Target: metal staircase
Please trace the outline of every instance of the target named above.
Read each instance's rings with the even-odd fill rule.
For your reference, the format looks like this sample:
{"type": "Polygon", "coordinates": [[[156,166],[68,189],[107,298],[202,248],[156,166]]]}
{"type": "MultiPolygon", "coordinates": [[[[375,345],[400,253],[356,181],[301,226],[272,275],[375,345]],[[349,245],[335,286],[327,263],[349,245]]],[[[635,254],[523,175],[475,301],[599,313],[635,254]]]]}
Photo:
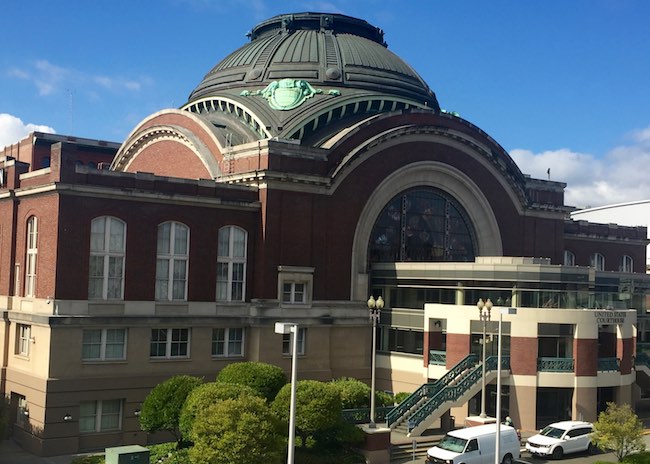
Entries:
{"type": "MultiPolygon", "coordinates": [[[[387,426],[410,436],[419,436],[447,411],[451,408],[462,405],[479,392],[482,386],[482,366],[476,355],[470,354],[453,367],[442,377],[437,381],[423,385],[387,414],[387,426]]],[[[491,356],[486,359],[486,383],[490,382],[497,376],[497,356],[491,356]]],[[[509,372],[509,357],[502,357],[501,368],[503,372],[509,372]]]]}

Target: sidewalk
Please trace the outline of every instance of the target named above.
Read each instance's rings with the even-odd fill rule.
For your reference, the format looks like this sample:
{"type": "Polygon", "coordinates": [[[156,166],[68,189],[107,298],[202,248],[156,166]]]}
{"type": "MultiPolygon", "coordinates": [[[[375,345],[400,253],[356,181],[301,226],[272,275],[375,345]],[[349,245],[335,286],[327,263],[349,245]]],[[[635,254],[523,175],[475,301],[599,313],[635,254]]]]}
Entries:
{"type": "Polygon", "coordinates": [[[70,464],[76,455],[67,455],[51,457],[38,457],[24,450],[12,439],[7,439],[0,441],[0,464],[70,464]]]}

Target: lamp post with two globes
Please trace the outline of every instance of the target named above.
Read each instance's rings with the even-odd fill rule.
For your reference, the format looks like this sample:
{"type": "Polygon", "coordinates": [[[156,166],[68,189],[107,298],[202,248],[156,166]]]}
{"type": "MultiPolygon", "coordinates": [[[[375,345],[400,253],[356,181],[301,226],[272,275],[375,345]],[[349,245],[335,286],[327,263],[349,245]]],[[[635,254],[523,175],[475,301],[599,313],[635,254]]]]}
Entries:
{"type": "Polygon", "coordinates": [[[376,354],[376,329],[379,321],[381,309],[384,307],[384,299],[380,296],[375,300],[374,296],[370,296],[367,303],[369,310],[369,315],[372,322],[372,355],[371,376],[370,419],[369,428],[376,428],[375,417],[375,386],[376,354]]]}
{"type": "Polygon", "coordinates": [[[487,417],[486,410],[486,325],[488,321],[490,321],[491,310],[493,305],[489,297],[485,303],[481,297],[476,304],[479,311],[480,319],[483,323],[482,344],[482,381],[481,404],[481,408],[480,417],[483,418],[487,417]]]}

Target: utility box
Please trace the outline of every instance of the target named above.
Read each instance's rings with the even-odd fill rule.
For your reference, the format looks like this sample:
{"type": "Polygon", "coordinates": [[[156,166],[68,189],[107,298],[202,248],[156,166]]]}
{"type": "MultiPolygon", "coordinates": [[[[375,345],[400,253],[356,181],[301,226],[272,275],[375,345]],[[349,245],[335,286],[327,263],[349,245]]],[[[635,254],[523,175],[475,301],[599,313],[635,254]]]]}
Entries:
{"type": "Polygon", "coordinates": [[[149,449],[139,445],[129,445],[131,446],[126,446],[107,448],[105,450],[105,464],[150,464],[150,451],[149,449]]]}

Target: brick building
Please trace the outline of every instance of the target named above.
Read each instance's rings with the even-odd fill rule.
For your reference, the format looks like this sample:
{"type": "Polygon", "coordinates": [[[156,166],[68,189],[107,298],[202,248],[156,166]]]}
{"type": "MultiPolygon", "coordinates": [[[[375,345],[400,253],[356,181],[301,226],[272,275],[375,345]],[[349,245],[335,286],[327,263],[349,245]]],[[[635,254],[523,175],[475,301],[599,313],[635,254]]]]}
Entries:
{"type": "MultiPolygon", "coordinates": [[[[637,319],[645,316],[648,282],[645,272],[647,229],[572,222],[563,200],[564,184],[525,176],[501,146],[471,122],[441,110],[434,93],[410,66],[388,49],[381,30],[364,21],[337,14],[302,13],[271,18],[252,30],[249,42],[222,60],[204,77],[181,108],[161,110],[140,122],[122,144],[37,133],[4,150],[0,163],[0,231],[1,391],[11,399],[14,437],[25,447],[44,456],[159,440],[140,431],[136,412],[152,387],[173,374],[191,374],[213,379],[221,368],[232,361],[259,360],[289,368],[288,338],[274,333],[275,321],[299,323],[299,377],[325,380],[346,376],[370,380],[371,334],[366,301],[371,294],[386,299],[378,330],[377,385],[382,390],[411,391],[443,376],[475,351],[481,327],[475,301],[490,298],[497,305],[517,307],[524,317],[507,321],[503,337],[509,362],[505,407],[524,429],[535,429],[538,422],[564,415],[593,419],[606,398],[633,402],[640,394],[633,363],[637,319]],[[562,388],[561,400],[569,409],[541,414],[521,411],[522,401],[544,401],[555,387],[562,388]],[[550,361],[564,370],[549,376],[543,369],[550,361]],[[509,350],[525,345],[524,359],[509,350]],[[607,371],[599,370],[599,359],[608,358],[607,371]],[[615,310],[611,318],[598,314],[615,310]]],[[[458,419],[476,413],[477,383],[473,382],[456,402],[430,413],[424,424],[453,413],[458,419]]]]}

